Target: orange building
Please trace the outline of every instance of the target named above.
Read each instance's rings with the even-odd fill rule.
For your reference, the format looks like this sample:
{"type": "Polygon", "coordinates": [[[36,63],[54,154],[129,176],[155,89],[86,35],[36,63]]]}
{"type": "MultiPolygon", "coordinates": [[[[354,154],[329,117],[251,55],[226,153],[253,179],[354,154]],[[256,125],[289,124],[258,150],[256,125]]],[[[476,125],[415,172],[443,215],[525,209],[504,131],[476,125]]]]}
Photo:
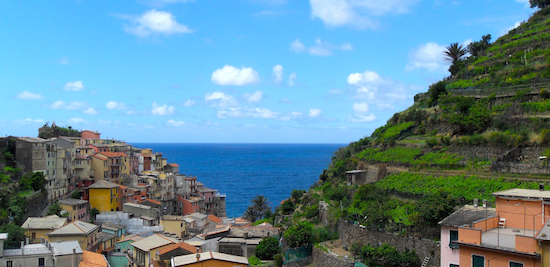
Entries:
{"type": "MultiPolygon", "coordinates": [[[[496,199],[496,207],[494,212],[487,212],[487,217],[463,224],[458,227],[458,235],[452,237],[450,242],[452,246],[458,249],[460,267],[519,267],[528,266],[532,267],[549,266],[549,256],[550,252],[548,242],[550,238],[550,191],[526,189],[512,189],[493,193],[496,199]]],[[[484,207],[478,207],[482,212],[484,207]]],[[[450,267],[457,266],[452,263],[450,267]]]]}
{"type": "Polygon", "coordinates": [[[180,256],[172,258],[171,262],[171,266],[176,267],[184,266],[189,267],[221,267],[225,266],[240,267],[248,267],[248,259],[244,257],[221,253],[215,252],[203,252],[205,253],[200,253],[188,255],[180,256]]]}

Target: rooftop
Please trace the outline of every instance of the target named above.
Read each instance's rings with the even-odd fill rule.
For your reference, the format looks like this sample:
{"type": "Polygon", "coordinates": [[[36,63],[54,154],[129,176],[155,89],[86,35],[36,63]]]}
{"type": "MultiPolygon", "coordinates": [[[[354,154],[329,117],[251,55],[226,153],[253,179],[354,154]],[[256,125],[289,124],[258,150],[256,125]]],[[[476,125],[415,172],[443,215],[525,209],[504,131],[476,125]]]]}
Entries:
{"type": "Polygon", "coordinates": [[[58,229],[53,231],[46,234],[47,236],[66,235],[88,235],[100,227],[100,226],[93,224],[77,220],[58,229]]]}
{"type": "Polygon", "coordinates": [[[99,180],[101,181],[98,181],[88,187],[90,189],[94,189],[92,188],[99,189],[115,188],[119,187],[119,185],[115,183],[110,182],[103,180],[99,180]]]}
{"type": "Polygon", "coordinates": [[[179,243],[180,241],[174,238],[164,236],[159,234],[155,234],[138,241],[135,242],[131,244],[134,247],[142,251],[147,252],[153,249],[165,246],[167,245],[179,243]]]}
{"type": "Polygon", "coordinates": [[[222,219],[221,219],[216,216],[211,214],[212,215],[208,215],[208,219],[213,222],[217,224],[221,224],[223,222],[222,219]]]}
{"type": "Polygon", "coordinates": [[[27,255],[36,255],[47,254],[51,254],[51,252],[46,245],[42,244],[28,244],[23,247],[23,249],[8,249],[4,250],[4,256],[8,256],[27,255]]]}
{"type": "Polygon", "coordinates": [[[43,217],[29,217],[23,224],[21,227],[25,229],[57,229],[61,227],[67,223],[67,218],[43,217]]]}
{"type": "Polygon", "coordinates": [[[84,251],[82,256],[82,260],[78,267],[108,267],[109,265],[105,258],[102,254],[86,251],[84,251]]]}
{"type": "Polygon", "coordinates": [[[466,205],[461,208],[445,218],[439,222],[440,225],[457,227],[466,225],[470,225],[475,222],[486,218],[495,217],[496,215],[496,208],[491,208],[475,207],[471,205],[466,205]]]}
{"type": "MultiPolygon", "coordinates": [[[[210,260],[218,260],[223,261],[243,264],[248,265],[248,259],[245,257],[231,255],[222,253],[214,252],[203,252],[205,253],[200,253],[200,257],[198,262],[210,260]]],[[[179,266],[183,266],[193,264],[197,262],[197,258],[196,254],[190,254],[192,255],[187,255],[175,257],[172,260],[172,266],[176,267],[179,266]]]]}
{"type": "Polygon", "coordinates": [[[106,222],[102,224],[102,229],[113,230],[115,231],[120,230],[126,228],[126,226],[124,225],[108,222],[106,222]]]}
{"type": "Polygon", "coordinates": [[[59,204],[66,205],[74,206],[82,204],[85,204],[89,202],[87,200],[83,200],[71,198],[66,198],[68,199],[63,199],[58,201],[59,204]]]}
{"type": "Polygon", "coordinates": [[[519,198],[540,199],[550,199],[550,191],[541,190],[529,189],[525,189],[513,188],[515,189],[511,189],[503,191],[496,192],[491,195],[501,197],[519,198]]]}
{"type": "Polygon", "coordinates": [[[189,244],[184,242],[180,242],[180,243],[173,244],[165,247],[159,250],[159,254],[161,255],[174,250],[180,248],[187,251],[191,253],[195,253],[197,252],[197,248],[189,244]]]}
{"type": "Polygon", "coordinates": [[[54,255],[72,255],[74,248],[76,254],[82,254],[83,252],[78,241],[76,240],[71,240],[73,241],[52,242],[49,244],[53,247],[54,255]]]}

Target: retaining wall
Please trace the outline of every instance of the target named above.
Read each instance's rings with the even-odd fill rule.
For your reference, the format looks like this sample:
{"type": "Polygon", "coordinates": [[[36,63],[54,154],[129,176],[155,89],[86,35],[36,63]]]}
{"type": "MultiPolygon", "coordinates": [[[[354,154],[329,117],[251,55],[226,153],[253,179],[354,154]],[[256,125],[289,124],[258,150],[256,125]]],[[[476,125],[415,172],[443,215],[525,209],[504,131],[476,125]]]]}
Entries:
{"type": "Polygon", "coordinates": [[[313,261],[312,261],[314,266],[319,267],[352,267],[354,266],[354,262],[336,257],[314,246],[312,255],[313,261]]]}

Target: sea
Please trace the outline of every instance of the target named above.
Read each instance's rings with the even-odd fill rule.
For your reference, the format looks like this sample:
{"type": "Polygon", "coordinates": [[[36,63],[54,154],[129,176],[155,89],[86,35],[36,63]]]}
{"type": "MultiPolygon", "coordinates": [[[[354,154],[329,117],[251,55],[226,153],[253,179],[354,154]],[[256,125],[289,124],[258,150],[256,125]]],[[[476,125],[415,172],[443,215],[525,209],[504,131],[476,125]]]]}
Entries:
{"type": "Polygon", "coordinates": [[[196,176],[198,181],[206,187],[218,190],[222,194],[226,194],[226,206],[227,216],[231,218],[242,216],[246,208],[251,204],[251,200],[257,195],[263,195],[268,198],[271,208],[277,207],[284,199],[289,198],[293,189],[306,190],[312,186],[318,179],[323,170],[327,168],[334,152],[346,144],[221,144],[207,143],[203,144],[191,143],[132,143],[131,145],[140,148],[151,148],[155,152],[163,152],[163,158],[167,158],[169,163],[176,163],[180,166],[179,173],[188,176],[196,176]]]}

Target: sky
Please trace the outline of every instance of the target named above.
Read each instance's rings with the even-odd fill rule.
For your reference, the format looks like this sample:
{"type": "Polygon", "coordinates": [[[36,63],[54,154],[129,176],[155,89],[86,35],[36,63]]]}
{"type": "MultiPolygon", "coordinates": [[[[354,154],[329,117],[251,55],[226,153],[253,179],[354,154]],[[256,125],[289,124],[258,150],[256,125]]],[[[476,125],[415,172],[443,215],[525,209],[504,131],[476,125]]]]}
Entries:
{"type": "Polygon", "coordinates": [[[39,128],[47,123],[100,132],[102,137],[132,142],[227,143],[349,143],[369,135],[397,112],[403,111],[412,104],[414,95],[427,91],[429,85],[449,75],[448,65],[441,52],[452,42],[466,43],[479,40],[486,34],[491,34],[493,41],[529,18],[535,10],[530,8],[527,0],[290,0],[139,0],[115,1],[93,0],[59,0],[55,1],[0,1],[0,100],[0,136],[37,136],[39,128]]]}

